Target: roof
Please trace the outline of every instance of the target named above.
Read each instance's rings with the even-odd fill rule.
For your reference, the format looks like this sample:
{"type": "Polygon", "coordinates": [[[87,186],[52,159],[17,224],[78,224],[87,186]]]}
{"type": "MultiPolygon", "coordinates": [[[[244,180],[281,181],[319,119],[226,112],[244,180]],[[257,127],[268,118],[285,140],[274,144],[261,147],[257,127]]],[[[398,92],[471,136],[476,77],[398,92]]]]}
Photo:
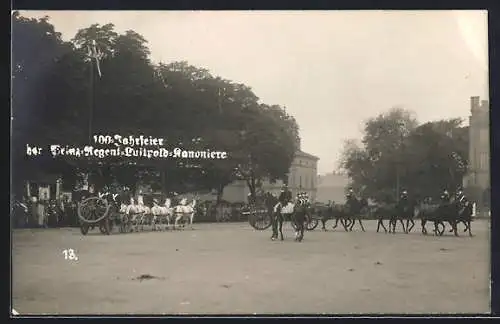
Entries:
{"type": "Polygon", "coordinates": [[[304,152],[300,150],[295,153],[296,157],[297,156],[305,157],[316,160],[319,160],[320,158],[314,155],[304,152]]]}

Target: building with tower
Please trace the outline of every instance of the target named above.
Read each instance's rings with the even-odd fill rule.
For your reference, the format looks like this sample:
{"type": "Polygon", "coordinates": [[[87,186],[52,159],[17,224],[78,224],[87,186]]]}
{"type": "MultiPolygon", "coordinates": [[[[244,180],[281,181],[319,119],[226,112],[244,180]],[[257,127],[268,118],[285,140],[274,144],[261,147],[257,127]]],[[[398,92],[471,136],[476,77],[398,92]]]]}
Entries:
{"type": "Polygon", "coordinates": [[[470,98],[471,110],[471,114],[469,118],[469,160],[467,176],[464,179],[464,188],[468,191],[471,198],[477,201],[478,206],[489,206],[490,176],[490,139],[489,132],[490,128],[489,117],[489,100],[480,100],[480,96],[474,96],[470,98]]]}

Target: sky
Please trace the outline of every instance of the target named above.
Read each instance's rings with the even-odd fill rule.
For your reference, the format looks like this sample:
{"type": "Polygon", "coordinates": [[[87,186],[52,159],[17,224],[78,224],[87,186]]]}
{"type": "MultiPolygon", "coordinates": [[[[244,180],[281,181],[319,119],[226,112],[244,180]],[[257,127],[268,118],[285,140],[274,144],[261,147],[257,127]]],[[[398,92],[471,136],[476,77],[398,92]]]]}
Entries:
{"type": "Polygon", "coordinates": [[[193,65],[208,69],[213,74],[250,86],[263,103],[283,105],[299,124],[303,151],[319,156],[318,173],[325,174],[337,169],[344,140],[352,138],[361,139],[364,121],[397,106],[413,111],[420,122],[449,118],[462,117],[466,126],[470,110],[470,97],[475,95],[488,100],[488,66],[487,11],[454,11],[441,11],[191,11],[21,11],[22,16],[39,18],[47,15],[64,40],[70,40],[78,30],[96,24],[114,23],[117,33],[132,29],[148,39],[152,61],[157,62],[187,61],[193,65]]]}

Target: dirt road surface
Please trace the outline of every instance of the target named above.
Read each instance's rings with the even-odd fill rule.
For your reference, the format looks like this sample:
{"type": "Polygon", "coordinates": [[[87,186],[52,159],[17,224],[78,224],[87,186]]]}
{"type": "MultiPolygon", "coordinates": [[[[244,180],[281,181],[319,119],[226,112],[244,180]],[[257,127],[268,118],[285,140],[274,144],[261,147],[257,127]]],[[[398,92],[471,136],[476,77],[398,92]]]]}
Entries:
{"type": "Polygon", "coordinates": [[[478,220],[473,223],[473,238],[462,232],[458,238],[448,233],[443,237],[423,236],[418,223],[413,233],[392,234],[376,233],[376,221],[364,221],[367,232],[361,232],[359,228],[349,234],[339,230],[306,232],[303,243],[294,242],[290,224],[286,224],[285,242],[269,240],[271,231],[254,231],[247,223],[195,224],[194,230],[103,235],[95,230],[85,237],[76,229],[14,230],[13,235],[13,309],[22,314],[284,314],[437,313],[489,313],[489,278],[490,266],[489,221],[478,220]],[[78,261],[64,260],[64,249],[74,249],[78,261]]]}

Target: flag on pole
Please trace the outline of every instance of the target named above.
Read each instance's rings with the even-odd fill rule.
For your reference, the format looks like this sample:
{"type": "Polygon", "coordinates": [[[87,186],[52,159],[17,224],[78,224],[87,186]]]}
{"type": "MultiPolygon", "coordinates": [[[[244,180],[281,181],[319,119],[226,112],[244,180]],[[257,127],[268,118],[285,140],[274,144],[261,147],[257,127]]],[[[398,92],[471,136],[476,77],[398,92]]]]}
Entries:
{"type": "Polygon", "coordinates": [[[97,49],[97,45],[95,40],[92,40],[92,45],[90,46],[88,46],[88,54],[91,60],[94,59],[96,60],[96,64],[99,77],[102,77],[102,75],[100,67],[100,60],[102,57],[102,53],[97,49]]]}

